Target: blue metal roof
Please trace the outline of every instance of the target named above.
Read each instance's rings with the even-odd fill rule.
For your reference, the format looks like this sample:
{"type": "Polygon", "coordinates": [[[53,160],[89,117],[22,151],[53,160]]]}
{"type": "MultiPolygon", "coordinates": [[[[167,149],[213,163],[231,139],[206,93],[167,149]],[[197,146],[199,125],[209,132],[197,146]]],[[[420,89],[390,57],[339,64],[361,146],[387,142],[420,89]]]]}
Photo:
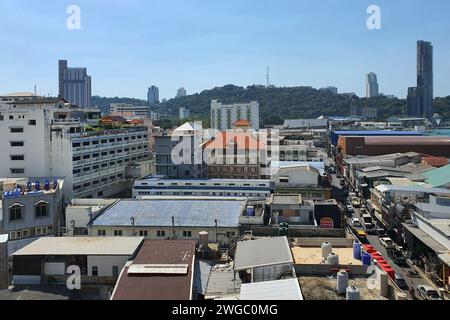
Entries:
{"type": "Polygon", "coordinates": [[[122,200],[117,203],[107,210],[92,223],[93,226],[131,226],[131,219],[134,218],[136,227],[172,227],[172,216],[175,221],[175,226],[196,227],[214,227],[216,218],[218,227],[237,227],[239,224],[239,218],[246,202],[242,200],[193,200],[171,199],[169,200],[122,200]]]}

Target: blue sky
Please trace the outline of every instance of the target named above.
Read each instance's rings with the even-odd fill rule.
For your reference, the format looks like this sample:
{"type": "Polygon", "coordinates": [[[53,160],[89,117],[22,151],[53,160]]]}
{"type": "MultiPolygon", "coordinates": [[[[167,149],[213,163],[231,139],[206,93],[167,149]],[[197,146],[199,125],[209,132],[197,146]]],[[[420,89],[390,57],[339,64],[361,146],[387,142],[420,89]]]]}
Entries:
{"type": "Polygon", "coordinates": [[[147,87],[154,84],[160,87],[161,97],[172,98],[179,87],[184,86],[190,94],[230,83],[240,85],[265,84],[266,65],[270,66],[272,84],[279,86],[307,85],[317,87],[336,85],[340,92],[355,92],[363,97],[365,90],[364,75],[372,71],[377,73],[381,92],[405,97],[408,86],[414,86],[416,82],[416,40],[422,39],[433,42],[434,48],[435,96],[450,96],[450,20],[448,16],[450,1],[446,0],[295,0],[70,0],[0,0],[0,94],[21,91],[32,91],[35,83],[43,94],[57,94],[57,59],[68,59],[70,66],[86,66],[93,79],[93,94],[145,98],[147,87]],[[380,5],[382,15],[382,30],[367,30],[367,7],[372,4],[380,5]],[[66,29],[67,7],[73,3],[81,8],[81,30],[66,29]]]}

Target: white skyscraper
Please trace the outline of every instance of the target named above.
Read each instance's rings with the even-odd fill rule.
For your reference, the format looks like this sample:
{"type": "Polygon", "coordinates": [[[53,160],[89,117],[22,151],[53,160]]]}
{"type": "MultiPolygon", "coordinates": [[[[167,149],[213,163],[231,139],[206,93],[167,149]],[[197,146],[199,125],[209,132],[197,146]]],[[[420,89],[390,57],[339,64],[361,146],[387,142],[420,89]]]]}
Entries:
{"type": "Polygon", "coordinates": [[[176,97],[183,97],[187,95],[187,93],[184,87],[181,87],[181,88],[177,90],[177,94],[176,97]]]}

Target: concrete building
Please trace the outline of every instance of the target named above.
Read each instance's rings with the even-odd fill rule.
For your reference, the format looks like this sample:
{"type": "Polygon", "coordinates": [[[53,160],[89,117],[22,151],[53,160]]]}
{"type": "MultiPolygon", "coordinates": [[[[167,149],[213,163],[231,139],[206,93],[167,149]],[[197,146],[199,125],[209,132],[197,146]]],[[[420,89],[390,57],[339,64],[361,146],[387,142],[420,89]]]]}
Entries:
{"type": "Polygon", "coordinates": [[[56,235],[60,235],[61,228],[64,224],[64,219],[63,215],[65,203],[63,188],[64,182],[60,180],[49,181],[44,178],[32,181],[28,181],[17,184],[14,191],[5,191],[1,200],[2,206],[2,218],[0,218],[0,231],[8,234],[10,243],[17,240],[28,239],[35,239],[42,236],[56,235]]]}
{"type": "Polygon", "coordinates": [[[239,225],[244,224],[264,224],[263,209],[254,215],[247,215],[247,202],[246,198],[182,197],[150,197],[137,200],[121,200],[108,207],[93,218],[89,226],[89,235],[94,236],[143,236],[147,239],[160,240],[169,239],[173,240],[178,239],[187,240],[198,239],[200,231],[207,231],[213,242],[226,244],[239,234],[239,225]]]}
{"type": "Polygon", "coordinates": [[[211,128],[223,131],[227,130],[232,129],[234,123],[238,122],[240,120],[246,120],[250,122],[253,129],[257,131],[260,127],[259,103],[255,101],[249,103],[226,105],[218,102],[218,100],[211,100],[211,128]]]}
{"type": "Polygon", "coordinates": [[[242,197],[265,198],[270,196],[273,190],[273,182],[269,180],[223,179],[211,179],[179,180],[167,179],[160,177],[149,177],[135,181],[133,188],[133,198],[139,198],[149,196],[207,196],[242,197]]]}
{"type": "Polygon", "coordinates": [[[293,195],[273,194],[267,201],[267,205],[270,207],[273,224],[278,225],[284,222],[289,223],[289,225],[298,225],[317,226],[314,214],[314,202],[310,200],[303,200],[301,195],[293,195]]]}
{"type": "Polygon", "coordinates": [[[40,98],[37,94],[33,93],[25,92],[21,92],[19,93],[15,93],[5,94],[0,96],[0,109],[6,108],[8,107],[10,103],[15,102],[26,100],[34,100],[40,98]]]}
{"type": "Polygon", "coordinates": [[[110,113],[112,114],[125,116],[129,113],[132,113],[135,117],[148,118],[149,118],[149,114],[150,110],[148,106],[135,106],[131,104],[121,103],[114,103],[110,104],[110,113]]]}
{"type": "Polygon", "coordinates": [[[366,75],[366,97],[368,98],[375,97],[379,95],[379,87],[377,79],[377,75],[374,73],[372,72],[366,75]]]}
{"type": "Polygon", "coordinates": [[[282,278],[296,278],[294,267],[294,262],[287,237],[275,237],[273,238],[266,238],[254,240],[238,242],[236,249],[234,267],[234,271],[238,272],[243,284],[248,283],[254,283],[278,280],[282,278]]]}
{"type": "Polygon", "coordinates": [[[159,96],[159,88],[155,86],[152,86],[148,88],[147,96],[147,100],[150,106],[155,105],[160,103],[159,96]]]}
{"type": "Polygon", "coordinates": [[[103,284],[115,285],[122,269],[126,263],[138,250],[143,241],[143,237],[123,237],[119,238],[109,237],[65,237],[61,238],[47,237],[37,240],[13,254],[13,280],[16,285],[42,285],[56,283],[65,283],[68,277],[67,268],[74,265],[79,267],[81,272],[81,284],[86,286],[90,284],[98,287],[99,281],[103,284]]]}
{"type": "Polygon", "coordinates": [[[63,98],[75,105],[81,108],[91,108],[91,77],[87,73],[87,68],[69,68],[68,65],[67,60],[59,60],[59,97],[63,98]]]}
{"type": "Polygon", "coordinates": [[[128,164],[147,160],[149,156],[148,145],[149,139],[146,127],[133,127],[117,130],[85,131],[85,124],[78,119],[66,118],[59,118],[58,114],[63,110],[59,106],[65,107],[64,100],[56,99],[50,101],[46,100],[34,102],[30,105],[14,104],[7,110],[2,110],[0,117],[0,132],[4,138],[0,142],[0,146],[5,152],[0,155],[0,176],[13,178],[28,177],[59,177],[64,178],[66,200],[73,197],[104,196],[110,196],[123,190],[126,186],[125,168],[128,164]]]}
{"type": "Polygon", "coordinates": [[[111,296],[111,300],[180,300],[184,301],[193,300],[194,294],[194,273],[199,271],[194,269],[195,265],[196,242],[192,240],[164,241],[154,241],[146,240],[134,258],[127,262],[121,273],[118,281],[111,296]]]}
{"type": "Polygon", "coordinates": [[[327,129],[328,127],[328,119],[296,119],[294,120],[285,120],[283,127],[285,129],[327,129]]]}
{"type": "Polygon", "coordinates": [[[159,136],[155,137],[156,175],[165,176],[172,179],[203,179],[207,177],[207,168],[203,160],[203,153],[200,145],[202,142],[200,136],[202,128],[195,123],[188,122],[174,130],[169,136],[159,136]],[[180,153],[184,154],[181,157],[180,153]]]}

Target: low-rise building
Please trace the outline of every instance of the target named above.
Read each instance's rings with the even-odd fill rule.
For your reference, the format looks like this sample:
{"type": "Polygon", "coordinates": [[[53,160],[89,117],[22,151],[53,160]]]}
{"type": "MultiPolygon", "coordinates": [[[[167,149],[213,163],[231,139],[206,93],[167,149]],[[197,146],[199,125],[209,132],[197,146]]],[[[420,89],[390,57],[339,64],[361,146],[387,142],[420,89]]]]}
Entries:
{"type": "Polygon", "coordinates": [[[165,241],[156,241],[146,240],[136,255],[132,260],[128,261],[122,271],[112,294],[111,300],[193,300],[194,294],[194,275],[196,242],[191,240],[165,241]]]}
{"type": "Polygon", "coordinates": [[[114,285],[119,277],[120,272],[127,262],[137,251],[143,241],[143,237],[124,237],[120,238],[110,237],[45,237],[37,240],[13,254],[13,279],[14,284],[40,285],[56,283],[66,283],[67,278],[73,271],[67,271],[68,267],[73,266],[78,267],[81,273],[81,285],[87,285],[91,284],[98,286],[100,280],[102,284],[114,285]]]}
{"type": "Polygon", "coordinates": [[[11,245],[15,242],[24,239],[35,239],[39,237],[53,235],[59,235],[64,224],[64,219],[63,215],[65,203],[63,188],[64,184],[64,180],[41,178],[43,179],[23,180],[22,178],[12,191],[5,191],[1,200],[2,210],[0,218],[0,231],[8,234],[11,245]]]}
{"type": "Polygon", "coordinates": [[[214,196],[237,197],[243,197],[264,198],[270,196],[273,191],[273,182],[269,180],[256,180],[234,179],[220,179],[180,180],[166,179],[162,177],[150,177],[136,180],[133,189],[133,198],[139,198],[145,196],[214,196]]]}
{"type": "Polygon", "coordinates": [[[121,200],[108,207],[92,220],[89,226],[89,235],[94,236],[142,236],[148,239],[162,240],[167,239],[181,239],[186,240],[199,239],[199,233],[207,230],[213,242],[227,244],[240,233],[240,225],[264,224],[264,212],[263,207],[248,214],[247,205],[248,201],[244,198],[185,197],[150,197],[137,200],[121,200]]]}
{"type": "Polygon", "coordinates": [[[271,215],[273,223],[277,225],[284,222],[294,225],[317,226],[314,214],[314,202],[310,200],[303,200],[301,195],[290,195],[274,194],[268,199],[267,204],[271,210],[271,215]]]}
{"type": "Polygon", "coordinates": [[[238,242],[235,255],[234,271],[239,273],[242,283],[252,283],[278,280],[282,278],[296,278],[294,267],[294,262],[287,237],[275,237],[273,238],[265,238],[254,240],[238,242]]]}

